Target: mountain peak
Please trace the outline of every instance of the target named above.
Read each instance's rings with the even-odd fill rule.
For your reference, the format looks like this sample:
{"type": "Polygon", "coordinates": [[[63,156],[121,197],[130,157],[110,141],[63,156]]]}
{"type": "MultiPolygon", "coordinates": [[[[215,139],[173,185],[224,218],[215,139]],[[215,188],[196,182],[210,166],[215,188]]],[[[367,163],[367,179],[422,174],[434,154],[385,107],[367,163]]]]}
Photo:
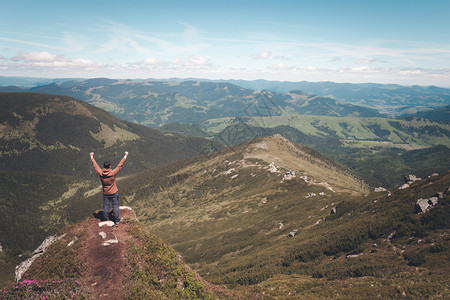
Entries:
{"type": "MultiPolygon", "coordinates": [[[[178,253],[159,238],[147,232],[136,218],[134,211],[127,207],[121,207],[120,213],[123,220],[118,226],[109,221],[102,222],[98,218],[99,212],[77,224],[66,227],[55,236],[47,240],[45,247],[39,247],[32,258],[32,262],[28,268],[23,268],[23,273],[16,284],[4,289],[1,295],[7,299],[17,296],[36,297],[54,296],[68,298],[76,296],[97,299],[103,298],[118,299],[195,298],[213,298],[213,286],[204,280],[194,271],[189,268],[178,253]]],[[[18,268],[22,268],[28,261],[24,261],[18,268]]],[[[217,292],[226,293],[214,287],[217,292]]]]}
{"type": "Polygon", "coordinates": [[[311,148],[299,145],[278,134],[270,136],[264,137],[251,141],[245,150],[244,159],[260,159],[268,163],[271,163],[283,170],[290,170],[294,171],[300,176],[304,176],[311,179],[310,182],[321,183],[334,191],[338,191],[354,193],[363,193],[367,192],[367,188],[363,182],[350,173],[350,171],[323,156],[319,153],[311,148]]]}

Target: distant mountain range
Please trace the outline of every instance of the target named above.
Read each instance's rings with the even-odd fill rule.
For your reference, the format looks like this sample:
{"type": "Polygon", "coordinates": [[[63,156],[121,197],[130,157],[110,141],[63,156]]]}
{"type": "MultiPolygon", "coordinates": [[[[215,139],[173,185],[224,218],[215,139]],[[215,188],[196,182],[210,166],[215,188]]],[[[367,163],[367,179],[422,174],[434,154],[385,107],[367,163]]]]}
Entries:
{"type": "MultiPolygon", "coordinates": [[[[180,112],[173,110],[176,117],[160,115],[161,120],[154,116],[143,118],[136,117],[135,121],[142,123],[147,120],[147,125],[158,126],[168,122],[183,122],[182,114],[183,108],[196,108],[190,112],[197,116],[192,119],[196,122],[207,113],[209,118],[232,113],[226,106],[207,104],[206,108],[211,111],[206,112],[200,110],[205,108],[203,96],[212,96],[211,101],[216,101],[220,88],[214,91],[214,87],[205,83],[223,83],[233,84],[245,89],[257,91],[265,90],[280,94],[285,94],[292,91],[301,91],[310,95],[314,95],[368,108],[376,109],[379,113],[394,117],[411,115],[450,105],[450,89],[433,86],[426,87],[420,86],[404,86],[393,84],[381,84],[369,83],[361,84],[326,82],[289,82],[258,80],[251,81],[241,80],[232,80],[180,79],[176,78],[160,80],[156,79],[148,80],[108,80],[96,79],[92,80],[78,79],[51,79],[16,77],[0,77],[0,91],[9,91],[13,92],[36,88],[36,91],[66,95],[95,104],[117,114],[122,113],[121,117],[128,120],[127,115],[129,106],[125,103],[128,98],[138,102],[161,97],[163,102],[172,99],[165,106],[178,108],[180,112]],[[160,82],[152,88],[162,87],[170,82],[178,84],[178,88],[166,88],[163,96],[160,89],[153,95],[143,93],[141,85],[147,86],[148,90],[152,93],[148,82],[160,82]],[[105,86],[110,84],[120,84],[124,87],[128,94],[119,93],[115,95],[107,94],[113,91],[111,88],[88,90],[92,87],[105,86]],[[191,88],[189,93],[187,89],[188,85],[182,82],[202,82],[203,86],[195,90],[191,88]],[[65,89],[74,87],[80,84],[79,90],[66,91],[65,89]],[[130,88],[130,82],[134,83],[136,89],[130,88]],[[177,99],[172,92],[179,94],[177,99]],[[43,87],[46,85],[54,85],[51,87],[43,87]],[[221,112],[213,110],[217,107],[221,112]],[[126,106],[122,112],[121,106],[126,106]],[[119,103],[113,99],[120,99],[119,103]],[[129,86],[124,86],[126,82],[129,86]]],[[[233,94],[239,89],[233,88],[227,94],[234,99],[235,104],[242,100],[245,107],[249,100],[239,98],[243,95],[233,94]]],[[[145,110],[151,109],[164,110],[164,103],[159,103],[157,107],[144,107],[145,110]]],[[[313,111],[306,114],[320,114],[329,115],[323,108],[321,112],[313,111]]],[[[435,118],[429,115],[434,120],[443,120],[440,118],[435,118]]],[[[280,108],[286,108],[282,104],[280,108]]],[[[299,113],[305,114],[305,110],[299,113]]],[[[117,91],[118,86],[113,90],[117,91]]]]}
{"type": "Polygon", "coordinates": [[[70,96],[82,100],[113,113],[123,119],[145,125],[158,126],[171,122],[192,123],[198,123],[208,119],[224,117],[251,116],[261,116],[291,114],[345,116],[377,117],[382,115],[373,109],[346,103],[341,103],[329,98],[310,96],[300,91],[292,91],[288,93],[281,93],[266,91],[258,91],[247,89],[228,83],[201,82],[197,81],[175,82],[116,80],[98,78],[80,82],[76,81],[52,84],[31,89],[31,91],[39,93],[54,94],[70,96]]]}
{"type": "Polygon", "coordinates": [[[332,98],[336,100],[377,109],[381,113],[394,117],[404,115],[406,111],[413,109],[419,111],[422,109],[442,107],[450,104],[450,89],[433,86],[403,86],[395,84],[385,84],[365,83],[359,84],[327,82],[309,82],[305,81],[297,82],[286,82],[259,80],[252,81],[238,80],[229,80],[228,82],[247,88],[256,89],[267,89],[272,91],[283,92],[294,90],[301,90],[306,93],[319,96],[332,98]]]}

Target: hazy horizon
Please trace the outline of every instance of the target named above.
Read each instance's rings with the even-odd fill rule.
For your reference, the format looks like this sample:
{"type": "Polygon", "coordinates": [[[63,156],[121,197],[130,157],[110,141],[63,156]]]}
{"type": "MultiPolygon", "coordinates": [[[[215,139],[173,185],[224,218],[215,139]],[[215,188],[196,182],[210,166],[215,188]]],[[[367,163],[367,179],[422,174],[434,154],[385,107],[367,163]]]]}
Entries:
{"type": "Polygon", "coordinates": [[[75,2],[31,1],[17,1],[5,0],[0,4],[4,13],[0,23],[0,76],[9,76],[45,78],[97,78],[132,79],[201,78],[213,80],[241,79],[245,80],[296,81],[354,83],[372,83],[450,87],[450,34],[449,1],[382,1],[372,2],[350,1],[229,1],[225,3],[206,1],[145,1],[79,1],[75,2]]]}

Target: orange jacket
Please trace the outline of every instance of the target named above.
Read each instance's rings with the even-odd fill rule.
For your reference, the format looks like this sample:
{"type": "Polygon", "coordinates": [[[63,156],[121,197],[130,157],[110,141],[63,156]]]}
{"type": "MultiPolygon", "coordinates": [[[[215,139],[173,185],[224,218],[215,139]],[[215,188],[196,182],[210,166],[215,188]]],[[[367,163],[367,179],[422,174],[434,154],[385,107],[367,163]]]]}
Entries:
{"type": "Polygon", "coordinates": [[[107,195],[111,195],[117,192],[118,192],[118,190],[115,177],[122,167],[126,159],[124,156],[115,169],[101,169],[96,162],[94,158],[90,158],[93,164],[95,170],[100,177],[101,183],[102,181],[103,190],[103,194],[107,195]]]}

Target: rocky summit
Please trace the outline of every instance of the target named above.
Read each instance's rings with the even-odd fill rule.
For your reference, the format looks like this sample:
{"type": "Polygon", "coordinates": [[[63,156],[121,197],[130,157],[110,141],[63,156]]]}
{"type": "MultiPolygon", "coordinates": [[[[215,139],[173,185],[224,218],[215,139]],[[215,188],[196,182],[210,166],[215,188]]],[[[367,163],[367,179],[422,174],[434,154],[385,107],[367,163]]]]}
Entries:
{"type": "Polygon", "coordinates": [[[148,233],[137,220],[131,208],[121,207],[120,212],[124,220],[118,225],[111,226],[100,221],[95,213],[90,218],[65,228],[56,235],[48,238],[34,253],[32,257],[17,267],[15,283],[0,290],[1,299],[104,299],[205,299],[231,296],[230,292],[222,288],[208,283],[187,265],[179,254],[157,237],[148,233]]]}

